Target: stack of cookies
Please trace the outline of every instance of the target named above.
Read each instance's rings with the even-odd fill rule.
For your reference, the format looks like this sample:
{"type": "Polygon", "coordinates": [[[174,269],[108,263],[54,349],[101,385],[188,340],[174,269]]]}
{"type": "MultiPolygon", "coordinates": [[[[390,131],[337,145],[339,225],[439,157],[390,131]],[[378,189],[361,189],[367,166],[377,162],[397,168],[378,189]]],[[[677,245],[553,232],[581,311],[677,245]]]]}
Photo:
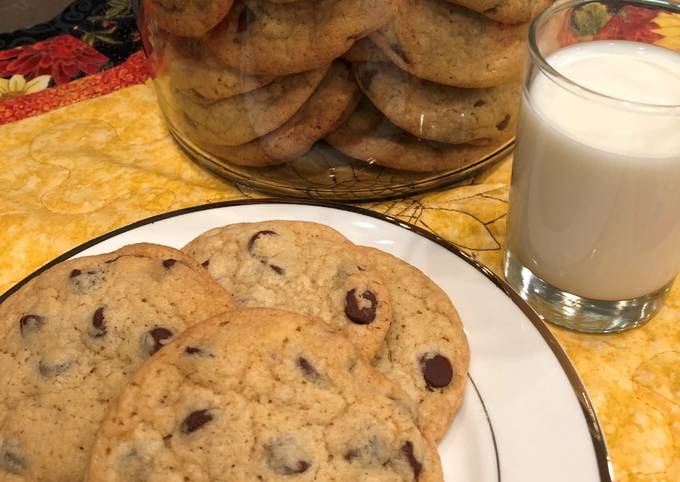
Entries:
{"type": "Polygon", "coordinates": [[[242,166],[270,166],[296,160],[323,140],[352,158],[389,167],[413,171],[436,171],[462,167],[478,161],[494,145],[501,145],[513,137],[518,105],[520,78],[529,20],[550,0],[236,0],[199,1],[149,0],[146,8],[151,30],[150,40],[160,59],[155,72],[161,84],[161,103],[175,131],[205,153],[242,166]]]}
{"type": "Polygon", "coordinates": [[[447,430],[461,402],[469,363],[468,345],[458,315],[446,294],[420,271],[388,253],[355,245],[333,229],[317,224],[287,220],[228,225],[204,233],[181,250],[150,244],[130,245],[108,254],[74,259],[56,265],[28,282],[0,304],[0,481],[274,481],[278,480],[443,481],[436,444],[447,430]]]}

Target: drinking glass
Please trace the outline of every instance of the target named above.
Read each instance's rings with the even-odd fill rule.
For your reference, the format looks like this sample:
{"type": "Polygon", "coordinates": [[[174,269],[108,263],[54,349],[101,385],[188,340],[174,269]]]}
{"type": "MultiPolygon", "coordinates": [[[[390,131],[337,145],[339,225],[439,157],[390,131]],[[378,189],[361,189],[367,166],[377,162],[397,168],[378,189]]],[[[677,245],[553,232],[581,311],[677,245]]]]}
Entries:
{"type": "Polygon", "coordinates": [[[574,330],[597,333],[617,332],[639,326],[658,312],[680,267],[680,53],[666,47],[657,30],[659,20],[680,14],[680,4],[651,0],[621,1],[574,1],[556,4],[531,22],[512,179],[504,269],[507,280],[545,320],[574,330]]]}

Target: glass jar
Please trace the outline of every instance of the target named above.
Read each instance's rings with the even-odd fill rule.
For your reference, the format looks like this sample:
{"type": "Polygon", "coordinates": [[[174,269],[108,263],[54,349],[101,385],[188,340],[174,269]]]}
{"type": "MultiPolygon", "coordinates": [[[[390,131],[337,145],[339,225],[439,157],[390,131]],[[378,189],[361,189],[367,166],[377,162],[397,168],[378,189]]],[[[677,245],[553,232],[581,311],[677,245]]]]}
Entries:
{"type": "Polygon", "coordinates": [[[195,161],[220,175],[272,193],[341,200],[366,200],[413,194],[455,182],[508,153],[513,141],[528,20],[545,6],[545,0],[519,2],[455,0],[458,4],[443,0],[145,0],[139,16],[145,47],[150,59],[160,106],[177,141],[195,161]]]}

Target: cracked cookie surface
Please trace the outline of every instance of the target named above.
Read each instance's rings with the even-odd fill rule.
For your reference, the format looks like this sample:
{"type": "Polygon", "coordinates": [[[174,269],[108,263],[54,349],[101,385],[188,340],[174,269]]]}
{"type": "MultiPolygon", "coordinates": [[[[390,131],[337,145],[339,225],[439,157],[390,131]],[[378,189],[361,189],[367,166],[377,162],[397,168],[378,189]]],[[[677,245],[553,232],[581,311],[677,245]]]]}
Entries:
{"type": "Polygon", "coordinates": [[[213,280],[197,262],[178,250],[151,244],[129,245],[109,254],[78,258],[60,263],[42,273],[23,286],[0,305],[0,459],[0,480],[68,482],[82,480],[95,433],[112,400],[142,362],[161,349],[188,326],[230,308],[232,304],[229,294],[213,280]]]}
{"type": "Polygon", "coordinates": [[[234,310],[194,326],[140,369],[119,399],[98,434],[87,478],[89,482],[177,480],[198,482],[245,481],[415,481],[443,481],[437,450],[418,429],[412,400],[367,363],[350,342],[330,330],[321,321],[285,311],[268,309],[234,310]]]}
{"type": "Polygon", "coordinates": [[[416,402],[420,413],[419,424],[423,433],[432,440],[438,441],[443,437],[462,401],[470,359],[469,348],[460,318],[448,295],[422,272],[399,258],[373,248],[363,248],[380,272],[385,274],[393,302],[393,320],[383,345],[371,364],[394,382],[416,402]]]}
{"type": "Polygon", "coordinates": [[[296,221],[264,221],[266,222],[233,224],[205,232],[182,249],[203,264],[209,273],[233,295],[235,304],[240,307],[264,307],[279,308],[319,317],[358,346],[368,359],[374,355],[387,333],[391,317],[391,300],[383,278],[355,245],[335,230],[320,224],[296,221]]]}
{"type": "Polygon", "coordinates": [[[195,37],[203,35],[220,22],[226,15],[232,5],[232,0],[151,0],[151,15],[161,28],[177,35],[195,37]]]}
{"type": "MultiPolygon", "coordinates": [[[[324,137],[327,142],[340,151],[354,158],[392,168],[426,172],[434,172],[446,169],[461,169],[473,164],[493,152],[488,146],[465,144],[447,144],[418,138],[392,124],[367,98],[363,98],[355,110],[344,123],[324,137]]],[[[508,129],[507,136],[512,133],[508,129]]]]}
{"type": "Polygon", "coordinates": [[[313,93],[296,113],[280,127],[269,133],[246,144],[234,146],[201,145],[208,151],[230,160],[235,164],[257,166],[274,165],[295,159],[309,151],[313,144],[343,121],[346,116],[350,114],[356,105],[360,94],[349,67],[345,62],[335,61],[324,78],[313,93]]]}
{"type": "Polygon", "coordinates": [[[361,62],[355,64],[354,68],[357,81],[363,91],[380,111],[384,113],[394,124],[417,137],[452,144],[472,143],[485,144],[505,136],[514,130],[516,112],[519,106],[520,85],[515,82],[495,87],[475,89],[458,88],[435,83],[417,78],[391,64],[371,62],[367,63],[361,62]]]}
{"type": "Polygon", "coordinates": [[[513,25],[499,24],[477,13],[443,0],[404,0],[390,23],[370,37],[396,65],[417,77],[450,86],[472,88],[497,86],[520,78],[525,48],[528,24],[513,25]]]}
{"type": "Polygon", "coordinates": [[[219,145],[240,145],[266,134],[278,128],[294,115],[313,93],[329,69],[329,65],[314,70],[275,79],[269,84],[245,93],[204,103],[195,102],[195,96],[171,86],[171,101],[179,111],[184,113],[183,126],[197,141],[219,145]]]}
{"type": "Polygon", "coordinates": [[[206,104],[222,99],[249,92],[269,84],[275,79],[271,76],[250,76],[228,66],[211,53],[204,41],[197,39],[174,38],[168,42],[167,53],[169,59],[167,63],[168,75],[173,86],[187,95],[196,102],[206,104]]]}
{"type": "Polygon", "coordinates": [[[312,69],[328,64],[349,49],[355,41],[376,30],[387,23],[401,0],[302,0],[284,4],[261,0],[237,0],[224,21],[208,35],[209,44],[214,54],[232,67],[251,74],[268,75],[285,75],[312,69]]]}
{"type": "Polygon", "coordinates": [[[529,21],[543,10],[553,3],[553,0],[449,0],[450,2],[461,5],[484,15],[497,22],[513,24],[521,23],[529,21]]]}

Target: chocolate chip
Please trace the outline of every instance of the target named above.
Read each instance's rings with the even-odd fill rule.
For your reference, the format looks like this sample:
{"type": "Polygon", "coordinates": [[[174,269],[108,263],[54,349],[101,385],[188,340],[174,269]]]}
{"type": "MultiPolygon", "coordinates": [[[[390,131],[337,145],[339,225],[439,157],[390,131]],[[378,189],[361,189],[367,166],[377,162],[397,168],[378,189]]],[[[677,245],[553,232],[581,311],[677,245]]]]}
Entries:
{"type": "Polygon", "coordinates": [[[292,467],[286,467],[286,471],[283,471],[284,475],[291,475],[295,474],[304,473],[310,466],[310,464],[306,461],[302,460],[298,460],[296,465],[292,467]]]}
{"type": "Polygon", "coordinates": [[[92,337],[96,338],[103,337],[107,332],[107,325],[106,321],[104,317],[104,307],[99,307],[94,313],[91,324],[92,324],[91,329],[87,331],[92,337]]]}
{"type": "Polygon", "coordinates": [[[294,475],[303,473],[308,470],[311,465],[309,458],[305,452],[296,442],[291,436],[287,435],[276,439],[264,446],[268,465],[275,473],[282,475],[294,475]]]}
{"type": "Polygon", "coordinates": [[[508,126],[510,119],[510,114],[506,115],[502,121],[496,125],[496,127],[497,129],[502,131],[503,130],[508,126]]]}
{"type": "Polygon", "coordinates": [[[402,447],[402,452],[406,457],[414,473],[415,479],[417,480],[422,470],[422,465],[416,458],[414,454],[413,445],[409,440],[402,447]]]}
{"type": "Polygon", "coordinates": [[[202,410],[198,410],[191,413],[183,420],[180,426],[180,431],[185,434],[189,434],[197,430],[207,423],[213,420],[213,416],[209,412],[208,410],[204,409],[202,410]]]}
{"type": "Polygon", "coordinates": [[[278,236],[278,233],[275,232],[270,230],[264,230],[262,231],[257,232],[253,235],[252,235],[248,242],[247,246],[248,252],[252,254],[254,245],[257,240],[262,236],[278,236]]]}
{"type": "Polygon", "coordinates": [[[445,357],[439,354],[435,354],[434,356],[426,355],[421,358],[421,370],[428,387],[433,388],[442,388],[447,386],[451,381],[453,377],[453,370],[450,361],[445,357]]]}
{"type": "Polygon", "coordinates": [[[254,233],[249,240],[247,246],[248,251],[253,257],[258,258],[262,265],[268,265],[273,271],[279,275],[285,275],[285,270],[279,266],[268,263],[264,257],[262,256],[255,255],[253,251],[255,243],[260,237],[265,236],[278,236],[278,233],[270,230],[265,230],[254,233]]]}
{"type": "Polygon", "coordinates": [[[247,30],[249,25],[255,20],[255,15],[248,7],[244,7],[239,16],[237,28],[237,33],[241,33],[247,30]]]}
{"type": "Polygon", "coordinates": [[[361,295],[361,299],[368,301],[368,306],[364,306],[360,307],[360,301],[356,295],[356,289],[351,289],[346,295],[345,313],[348,318],[355,323],[360,324],[368,324],[375,320],[377,308],[377,298],[371,291],[365,290],[361,295]]]}
{"type": "Polygon", "coordinates": [[[356,461],[364,465],[379,466],[387,464],[390,459],[390,451],[379,437],[375,435],[370,435],[370,429],[358,436],[364,440],[355,441],[354,446],[345,452],[344,456],[345,460],[349,462],[356,461]]]}
{"type": "Polygon", "coordinates": [[[352,449],[347,451],[344,455],[344,459],[347,461],[351,461],[359,456],[359,451],[356,449],[352,449]]]}
{"type": "Polygon", "coordinates": [[[143,451],[135,447],[131,447],[123,453],[119,460],[120,464],[122,480],[131,481],[149,480],[149,459],[143,451]]]}
{"type": "Polygon", "coordinates": [[[477,100],[473,105],[475,107],[480,107],[486,104],[486,102],[484,100],[480,99],[481,100],[477,100]]]}
{"type": "Polygon", "coordinates": [[[20,332],[23,337],[30,333],[34,333],[40,331],[45,322],[44,318],[41,316],[31,314],[23,316],[20,320],[20,332]]]}
{"type": "Polygon", "coordinates": [[[64,361],[53,363],[43,360],[41,360],[38,365],[38,369],[40,374],[44,376],[49,377],[58,376],[63,374],[68,371],[71,366],[71,361],[64,361]]]}
{"type": "Polygon", "coordinates": [[[98,269],[89,270],[84,272],[79,269],[73,269],[70,274],[70,279],[77,292],[82,293],[90,290],[100,285],[103,280],[103,272],[98,269]]]}
{"type": "Polygon", "coordinates": [[[186,346],[188,347],[185,347],[185,353],[190,355],[194,355],[203,353],[203,350],[199,348],[190,346],[186,346]]]}
{"type": "Polygon", "coordinates": [[[142,339],[142,343],[146,351],[149,355],[153,355],[155,353],[168,343],[170,338],[174,335],[172,331],[163,327],[156,327],[143,335],[142,339]]]}
{"type": "Polygon", "coordinates": [[[201,265],[205,268],[207,268],[209,265],[210,264],[210,260],[208,259],[201,263],[201,265]]]}
{"type": "Polygon", "coordinates": [[[312,379],[317,380],[321,378],[319,373],[311,364],[306,358],[300,356],[297,359],[297,364],[305,374],[308,377],[312,379]]]}
{"type": "Polygon", "coordinates": [[[0,447],[0,470],[16,475],[20,475],[27,469],[27,462],[21,455],[17,445],[6,440],[0,447]]]}
{"type": "Polygon", "coordinates": [[[178,260],[170,258],[163,261],[163,265],[166,269],[170,269],[177,261],[178,260]]]}

